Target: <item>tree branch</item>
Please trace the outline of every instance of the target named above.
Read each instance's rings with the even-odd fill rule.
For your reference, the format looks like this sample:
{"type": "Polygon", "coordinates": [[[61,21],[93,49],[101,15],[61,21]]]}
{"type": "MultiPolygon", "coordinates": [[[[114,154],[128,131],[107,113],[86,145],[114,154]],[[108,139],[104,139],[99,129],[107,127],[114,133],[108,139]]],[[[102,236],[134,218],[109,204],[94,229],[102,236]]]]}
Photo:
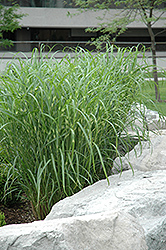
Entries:
{"type": "Polygon", "coordinates": [[[165,12],[163,11],[156,19],[152,24],[153,25],[158,21],[165,12]]]}
{"type": "Polygon", "coordinates": [[[164,29],[156,34],[155,33],[155,37],[159,35],[160,34],[164,33],[166,30],[166,28],[164,29]]]}
{"type": "Polygon", "coordinates": [[[151,0],[150,8],[150,12],[149,17],[152,18],[153,14],[154,4],[155,0],[153,0],[152,2],[151,0]]]}

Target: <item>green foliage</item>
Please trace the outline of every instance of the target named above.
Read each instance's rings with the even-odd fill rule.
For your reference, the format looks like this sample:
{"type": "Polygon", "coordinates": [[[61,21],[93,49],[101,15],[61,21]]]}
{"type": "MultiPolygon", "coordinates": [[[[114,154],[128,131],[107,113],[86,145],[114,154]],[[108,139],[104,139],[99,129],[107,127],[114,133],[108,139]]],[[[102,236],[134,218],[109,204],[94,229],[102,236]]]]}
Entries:
{"type": "Polygon", "coordinates": [[[4,213],[3,214],[0,210],[0,227],[4,226],[5,225],[6,225],[4,213]]]}
{"type": "MultiPolygon", "coordinates": [[[[14,176],[14,174],[11,174],[10,167],[5,162],[3,158],[1,156],[0,171],[0,204],[2,204],[8,207],[10,207],[15,204],[19,202],[20,200],[20,192],[18,189],[18,184],[16,183],[16,179],[14,176]],[[7,181],[8,180],[10,181],[7,181]]],[[[2,151],[1,152],[2,154],[2,151]]]]}
{"type": "Polygon", "coordinates": [[[14,3],[16,2],[11,1],[11,6],[5,6],[2,4],[0,4],[0,46],[4,46],[5,47],[9,46],[9,47],[13,45],[11,40],[5,39],[4,38],[4,32],[13,32],[17,29],[20,28],[19,20],[25,15],[23,14],[18,13],[19,6],[17,6],[19,5],[14,3]]]}
{"type": "MultiPolygon", "coordinates": [[[[134,52],[130,49],[119,49],[115,57],[112,46],[107,46],[105,53],[91,53],[81,49],[76,49],[74,59],[67,55],[60,61],[56,60],[53,56],[49,59],[35,49],[32,53],[31,59],[20,59],[16,62],[11,62],[6,71],[0,78],[0,128],[1,147],[5,153],[6,161],[11,163],[7,183],[16,176],[22,190],[31,202],[36,219],[43,219],[49,212],[53,204],[61,199],[74,193],[102,178],[107,178],[111,171],[113,161],[116,156],[121,156],[122,152],[127,152],[131,147],[133,139],[129,134],[127,129],[128,125],[132,125],[135,118],[134,106],[136,110],[143,101],[142,86],[144,80],[143,73],[146,67],[138,65],[137,61],[138,49],[134,47],[134,52]]],[[[134,137],[140,142],[148,137],[148,132],[144,129],[140,132],[140,128],[132,126],[138,136],[134,137]]],[[[144,115],[142,111],[142,117],[144,121],[144,115]]]]}
{"type": "Polygon", "coordinates": [[[0,177],[0,203],[2,201],[4,194],[4,188],[6,181],[7,178],[5,179],[3,174],[1,172],[0,177]]]}
{"type": "Polygon", "coordinates": [[[101,32],[101,36],[94,41],[95,45],[100,42],[105,41],[115,40],[117,36],[118,36],[126,31],[129,24],[137,20],[143,22],[149,30],[148,26],[152,27],[158,20],[164,19],[165,8],[164,6],[165,0],[154,0],[150,1],[146,0],[145,1],[131,0],[103,0],[105,1],[93,0],[85,1],[75,0],[75,3],[80,12],[90,10],[100,13],[96,14],[98,22],[97,27],[87,28],[87,32],[101,32]],[[111,9],[116,9],[116,12],[111,12],[111,9]]]}
{"type": "Polygon", "coordinates": [[[152,27],[153,27],[155,23],[162,19],[166,19],[164,16],[165,10],[164,3],[165,5],[165,0],[119,0],[103,0],[105,1],[93,0],[85,1],[75,0],[77,6],[80,7],[81,12],[88,10],[99,11],[98,22],[99,20],[97,27],[87,28],[86,31],[95,32],[100,32],[101,35],[95,39],[94,37],[92,40],[92,44],[96,46],[99,49],[101,49],[101,45],[105,42],[109,42],[111,40],[115,41],[116,38],[127,30],[129,24],[135,21],[140,21],[145,24],[148,31],[151,42],[151,47],[153,66],[153,74],[155,85],[155,97],[157,101],[161,101],[159,88],[157,71],[156,50],[156,42],[155,37],[163,32],[165,32],[165,28],[157,34],[155,34],[152,27]],[[111,12],[111,8],[116,9],[116,12],[111,12]]]}
{"type": "MultiPolygon", "coordinates": [[[[150,100],[153,100],[153,103],[147,101],[146,103],[145,103],[148,109],[155,110],[162,114],[162,115],[166,117],[166,81],[165,79],[166,73],[163,79],[159,81],[160,86],[160,90],[162,102],[155,102],[154,87],[154,81],[151,80],[147,81],[146,85],[144,87],[144,91],[143,91],[147,96],[147,92],[150,100]]],[[[160,76],[163,77],[163,75],[160,76]]]]}
{"type": "Polygon", "coordinates": [[[2,200],[4,195],[4,188],[7,178],[7,173],[4,173],[4,169],[3,171],[2,166],[0,166],[0,204],[2,200]]]}

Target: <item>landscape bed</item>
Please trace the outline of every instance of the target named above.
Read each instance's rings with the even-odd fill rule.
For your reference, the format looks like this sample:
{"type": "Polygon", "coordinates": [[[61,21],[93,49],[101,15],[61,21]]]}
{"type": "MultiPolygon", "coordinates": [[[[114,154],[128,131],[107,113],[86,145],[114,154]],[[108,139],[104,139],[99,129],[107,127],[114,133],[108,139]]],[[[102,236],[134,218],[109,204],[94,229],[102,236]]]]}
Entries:
{"type": "Polygon", "coordinates": [[[150,68],[144,63],[141,67],[137,60],[138,49],[118,49],[115,57],[112,46],[107,46],[106,52],[95,55],[80,48],[75,51],[75,57],[66,56],[60,61],[53,58],[49,59],[35,49],[32,53],[31,59],[24,59],[18,58],[17,62],[10,63],[0,78],[0,136],[1,140],[0,157],[1,175],[7,174],[4,186],[5,196],[2,201],[8,203],[13,199],[16,203],[22,196],[30,202],[35,220],[42,219],[49,213],[52,206],[58,201],[77,192],[100,179],[106,178],[110,175],[114,159],[118,156],[120,157],[134,146],[136,140],[140,143],[144,140],[148,140],[144,110],[140,114],[140,118],[144,126],[133,125],[138,108],[147,101],[144,91],[145,87],[144,74],[150,68]],[[130,124],[135,132],[134,138],[129,134],[127,128],[130,124]]]}

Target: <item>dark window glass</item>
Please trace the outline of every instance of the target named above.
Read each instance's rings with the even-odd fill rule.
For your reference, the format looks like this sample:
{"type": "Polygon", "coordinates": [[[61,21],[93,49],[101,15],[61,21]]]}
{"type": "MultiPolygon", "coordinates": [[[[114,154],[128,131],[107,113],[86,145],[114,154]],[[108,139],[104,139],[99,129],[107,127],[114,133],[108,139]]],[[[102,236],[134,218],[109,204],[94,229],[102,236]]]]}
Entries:
{"type": "MultiPolygon", "coordinates": [[[[75,7],[75,6],[72,0],[18,0],[14,1],[14,2],[19,4],[21,8],[22,7],[50,7],[54,8],[54,7],[56,8],[60,7],[61,8],[66,7],[70,8],[71,7],[75,7]]],[[[1,3],[7,6],[11,5],[11,1],[6,0],[2,0],[1,3]]]]}

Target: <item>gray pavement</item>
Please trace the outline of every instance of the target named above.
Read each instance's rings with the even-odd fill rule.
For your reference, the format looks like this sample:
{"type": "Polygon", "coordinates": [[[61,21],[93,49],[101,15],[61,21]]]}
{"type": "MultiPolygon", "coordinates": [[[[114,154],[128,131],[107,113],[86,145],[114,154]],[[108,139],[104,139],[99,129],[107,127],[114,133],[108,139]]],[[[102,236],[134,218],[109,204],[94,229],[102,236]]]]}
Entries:
{"type": "MultiPolygon", "coordinates": [[[[5,69],[6,64],[10,62],[12,60],[16,60],[13,58],[18,57],[23,57],[27,56],[29,59],[31,56],[31,52],[19,52],[15,53],[11,52],[0,52],[0,69],[1,71],[5,69]]],[[[166,70],[166,51],[158,51],[157,54],[157,64],[160,71],[162,68],[166,70]]],[[[152,65],[152,59],[151,52],[147,52],[145,53],[147,62],[150,65],[152,65]]],[[[64,57],[67,54],[62,52],[58,52],[55,54],[55,58],[60,59],[64,57]]],[[[142,62],[142,58],[141,53],[138,58],[139,61],[142,62]]],[[[74,53],[70,53],[71,57],[74,56],[74,53]]],[[[43,53],[46,54],[47,56],[47,53],[43,53]]],[[[52,53],[49,54],[52,55],[52,53]]],[[[115,53],[116,55],[116,52],[115,53]]]]}

